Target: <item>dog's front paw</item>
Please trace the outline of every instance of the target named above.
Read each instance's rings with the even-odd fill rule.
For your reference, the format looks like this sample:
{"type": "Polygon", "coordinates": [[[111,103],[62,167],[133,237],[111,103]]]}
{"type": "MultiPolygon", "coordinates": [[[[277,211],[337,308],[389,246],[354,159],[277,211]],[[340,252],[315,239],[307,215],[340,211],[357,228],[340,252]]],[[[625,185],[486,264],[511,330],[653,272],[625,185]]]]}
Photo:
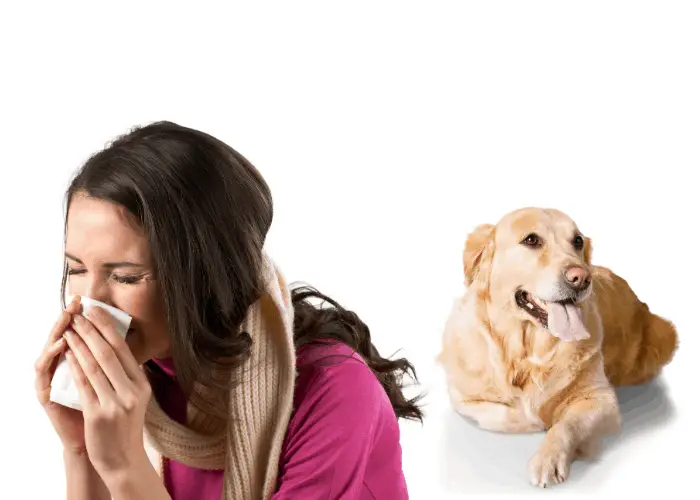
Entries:
{"type": "Polygon", "coordinates": [[[532,458],[529,463],[530,482],[535,486],[545,488],[550,485],[564,482],[568,477],[570,466],[570,459],[569,455],[566,451],[549,446],[543,446],[532,458]]]}

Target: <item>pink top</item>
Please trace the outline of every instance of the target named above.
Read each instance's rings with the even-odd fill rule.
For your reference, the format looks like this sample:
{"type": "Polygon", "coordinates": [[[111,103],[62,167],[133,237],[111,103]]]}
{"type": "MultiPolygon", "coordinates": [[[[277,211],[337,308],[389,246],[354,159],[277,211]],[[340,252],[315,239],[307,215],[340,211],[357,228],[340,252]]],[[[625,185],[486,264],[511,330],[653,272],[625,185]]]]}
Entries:
{"type": "MultiPolygon", "coordinates": [[[[330,345],[300,347],[297,356],[298,377],[295,385],[294,409],[282,450],[278,488],[271,500],[303,499],[308,500],[400,500],[409,499],[402,466],[399,426],[386,393],[374,375],[358,355],[344,344],[335,343],[330,345]]],[[[168,459],[165,468],[165,485],[173,500],[220,500],[223,482],[223,472],[195,469],[168,459]]],[[[174,381],[154,388],[154,394],[165,412],[176,421],[183,423],[186,405],[185,398],[174,381]]],[[[172,360],[153,360],[173,378],[174,374],[172,360]]]]}

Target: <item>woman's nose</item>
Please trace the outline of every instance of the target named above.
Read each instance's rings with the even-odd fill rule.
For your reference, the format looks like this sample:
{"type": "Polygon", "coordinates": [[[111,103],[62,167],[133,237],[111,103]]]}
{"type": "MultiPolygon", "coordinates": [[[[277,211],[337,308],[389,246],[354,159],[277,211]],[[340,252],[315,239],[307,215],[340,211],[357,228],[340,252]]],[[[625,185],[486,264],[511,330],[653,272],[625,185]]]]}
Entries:
{"type": "Polygon", "coordinates": [[[71,287],[71,294],[84,296],[108,304],[110,303],[110,296],[108,283],[99,277],[93,274],[85,278],[86,279],[75,280],[71,287]]]}

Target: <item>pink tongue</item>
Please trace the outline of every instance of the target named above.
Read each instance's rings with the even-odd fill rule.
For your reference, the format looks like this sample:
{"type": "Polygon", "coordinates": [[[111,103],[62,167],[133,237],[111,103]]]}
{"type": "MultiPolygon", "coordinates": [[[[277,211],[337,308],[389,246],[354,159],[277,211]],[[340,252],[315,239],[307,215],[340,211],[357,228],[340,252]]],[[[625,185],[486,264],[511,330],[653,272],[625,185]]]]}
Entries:
{"type": "Polygon", "coordinates": [[[590,337],[583,323],[582,312],[580,308],[572,304],[563,304],[552,302],[548,302],[548,327],[552,335],[559,338],[564,341],[584,340],[590,337]]]}

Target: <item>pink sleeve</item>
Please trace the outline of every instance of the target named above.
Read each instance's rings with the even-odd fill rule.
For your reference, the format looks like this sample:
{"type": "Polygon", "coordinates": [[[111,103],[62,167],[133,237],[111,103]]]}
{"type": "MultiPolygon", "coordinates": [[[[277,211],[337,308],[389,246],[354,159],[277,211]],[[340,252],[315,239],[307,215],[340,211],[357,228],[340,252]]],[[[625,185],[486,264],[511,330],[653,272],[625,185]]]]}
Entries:
{"type": "Polygon", "coordinates": [[[298,382],[303,393],[289,429],[288,436],[281,461],[279,490],[271,500],[303,499],[308,500],[349,500],[360,498],[367,461],[374,441],[380,408],[383,403],[383,389],[370,369],[362,361],[352,358],[331,360],[329,365],[321,367],[316,366],[304,373],[300,373],[298,382]]]}

